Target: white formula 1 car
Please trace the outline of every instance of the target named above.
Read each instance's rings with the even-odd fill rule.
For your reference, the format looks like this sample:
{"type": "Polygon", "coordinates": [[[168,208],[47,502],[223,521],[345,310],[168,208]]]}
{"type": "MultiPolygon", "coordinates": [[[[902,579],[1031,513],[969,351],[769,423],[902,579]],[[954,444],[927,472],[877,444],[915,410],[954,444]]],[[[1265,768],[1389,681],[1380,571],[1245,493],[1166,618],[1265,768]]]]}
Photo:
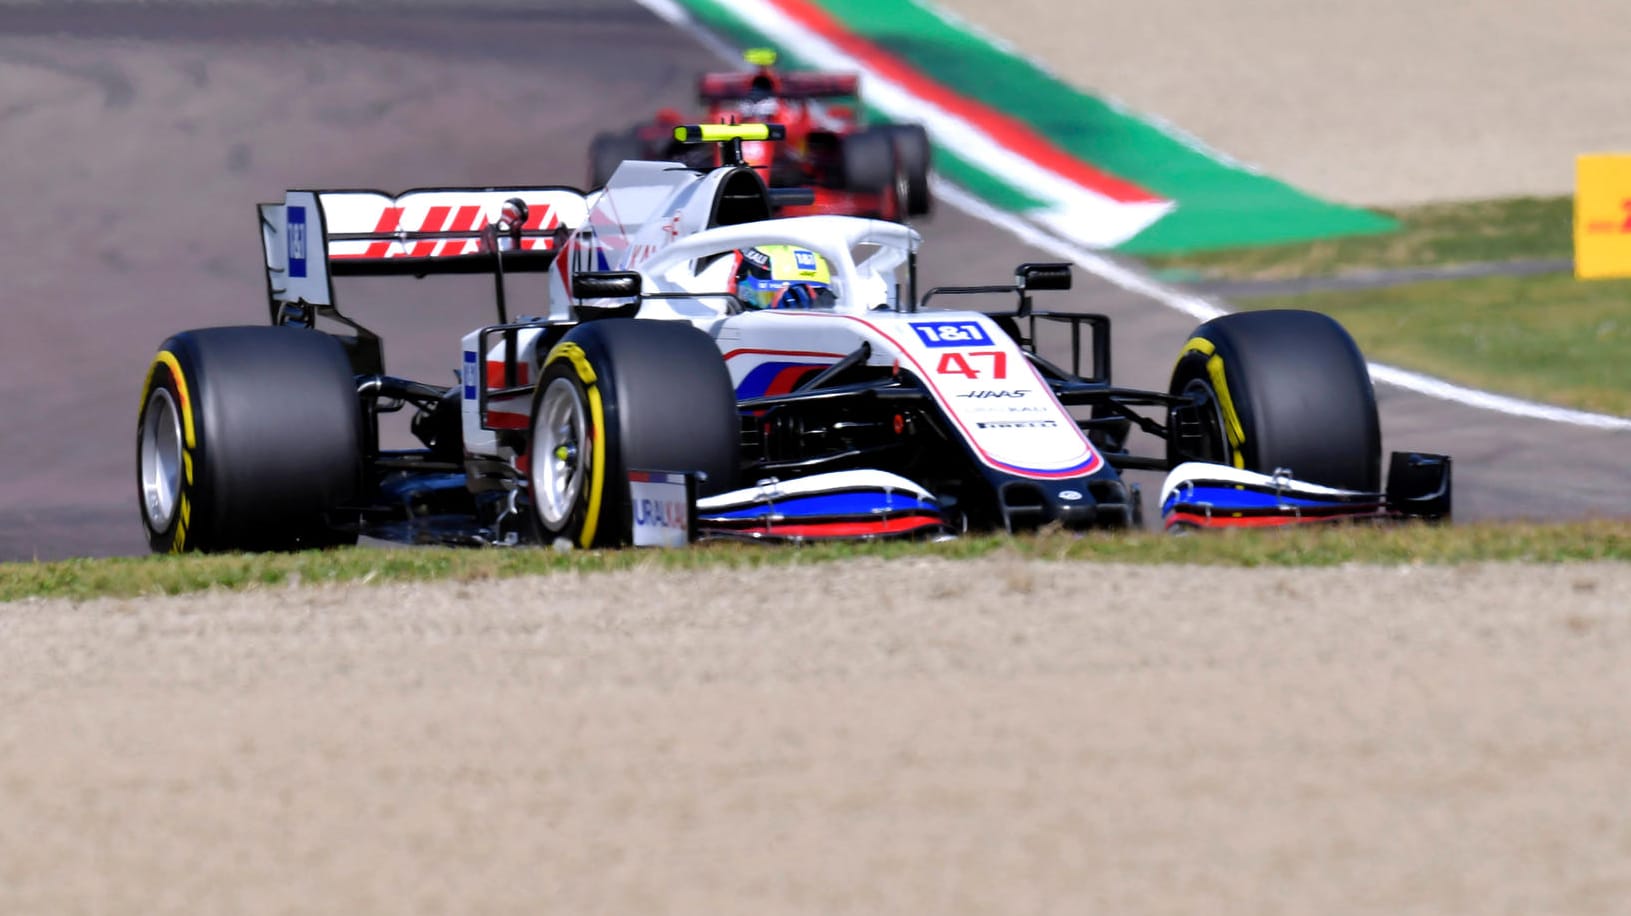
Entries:
{"type": "Polygon", "coordinates": [[[1384,490],[1377,408],[1363,357],[1345,331],[1325,315],[1292,311],[1245,312],[1204,323],[1181,346],[1168,391],[1122,389],[1110,381],[1109,319],[1096,314],[1034,310],[1032,293],[1070,287],[1066,264],[1020,264],[1010,285],[917,291],[918,232],[902,224],[841,216],[774,218],[775,196],[736,151],[741,140],[774,140],[775,125],[678,127],[684,139],[726,143],[726,165],[703,173],[666,162],[626,162],[595,195],[560,187],[424,190],[392,195],[369,191],[295,191],[260,209],[272,326],[187,330],[163,342],[146,380],[138,426],[138,482],[142,518],[155,551],[287,549],[352,542],[360,535],[441,543],[675,544],[706,536],[782,539],[946,534],[972,529],[1123,528],[1141,524],[1139,493],[1122,478],[1123,469],[1170,470],[1160,507],[1166,526],[1214,527],[1449,514],[1449,459],[1395,452],[1384,490]],[[333,280],[346,276],[481,273],[493,281],[499,321],[463,336],[457,386],[434,385],[386,375],[380,338],[339,312],[333,280]],[[421,449],[381,449],[379,416],[410,405],[421,449]],[[546,272],[548,298],[525,316],[506,297],[507,275],[546,272]],[[999,313],[940,309],[960,293],[1012,295],[1015,308],[999,313]],[[1052,331],[1074,341],[1068,369],[1038,355],[1038,334],[1052,331]],[[1134,425],[1165,440],[1164,454],[1130,455],[1125,444],[1134,425]]]}

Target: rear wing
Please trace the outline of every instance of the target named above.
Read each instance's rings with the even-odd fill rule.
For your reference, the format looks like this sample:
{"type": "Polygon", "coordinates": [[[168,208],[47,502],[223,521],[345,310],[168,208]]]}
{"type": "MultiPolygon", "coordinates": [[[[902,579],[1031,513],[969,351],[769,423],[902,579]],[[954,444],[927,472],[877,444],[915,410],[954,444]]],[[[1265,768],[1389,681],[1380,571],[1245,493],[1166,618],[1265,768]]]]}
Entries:
{"type": "Polygon", "coordinates": [[[279,302],[334,306],[333,276],[410,275],[547,271],[567,231],[584,224],[588,205],[582,192],[564,187],[537,188],[484,188],[411,190],[395,196],[377,191],[287,191],[284,202],[258,205],[269,294],[275,312],[279,302]]]}
{"type": "Polygon", "coordinates": [[[757,95],[767,94],[778,98],[799,99],[832,98],[849,98],[858,95],[859,77],[852,73],[783,72],[772,75],[764,73],[706,73],[699,79],[698,90],[699,100],[704,104],[745,99],[757,95]]]}

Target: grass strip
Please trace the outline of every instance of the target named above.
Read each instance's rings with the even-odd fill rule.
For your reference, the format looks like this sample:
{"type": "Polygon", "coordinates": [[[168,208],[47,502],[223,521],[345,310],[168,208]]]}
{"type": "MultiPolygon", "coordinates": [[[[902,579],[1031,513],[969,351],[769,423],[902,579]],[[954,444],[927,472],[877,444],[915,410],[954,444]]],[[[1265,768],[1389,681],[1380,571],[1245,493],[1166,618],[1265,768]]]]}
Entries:
{"type": "Polygon", "coordinates": [[[87,599],[171,595],[215,589],[235,591],[320,584],[409,582],[439,580],[469,582],[508,577],[629,570],[740,569],[807,563],[831,563],[862,559],[928,558],[967,559],[999,553],[1054,561],[1273,567],[1313,567],[1346,564],[1455,564],[1477,562],[1528,562],[1631,561],[1631,519],[1563,523],[1486,523],[1466,525],[1330,526],[1172,536],[1158,533],[1094,533],[1082,535],[1055,531],[1023,536],[987,535],[936,543],[902,541],[819,543],[793,547],[723,542],[670,551],[555,551],[547,549],[475,549],[429,548],[397,550],[358,548],[290,554],[156,556],[0,564],[0,603],[33,598],[87,599]]]}
{"type": "Polygon", "coordinates": [[[1339,273],[1507,261],[1568,259],[1572,257],[1572,196],[1536,198],[1531,197],[1436,204],[1380,211],[1400,222],[1398,231],[1382,235],[1347,236],[1302,243],[1216,250],[1182,255],[1152,256],[1144,259],[1147,264],[1170,279],[1266,280],[1335,275],[1339,273]]]}

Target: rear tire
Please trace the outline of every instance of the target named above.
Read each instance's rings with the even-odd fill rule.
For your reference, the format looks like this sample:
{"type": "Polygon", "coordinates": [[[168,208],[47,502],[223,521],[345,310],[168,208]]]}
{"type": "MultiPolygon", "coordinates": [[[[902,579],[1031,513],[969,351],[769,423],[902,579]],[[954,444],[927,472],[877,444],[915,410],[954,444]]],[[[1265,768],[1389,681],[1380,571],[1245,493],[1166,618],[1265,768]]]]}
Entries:
{"type": "Polygon", "coordinates": [[[926,216],[931,212],[932,204],[928,178],[931,160],[931,145],[926,131],[921,124],[897,124],[890,128],[894,143],[897,161],[905,177],[906,193],[904,203],[905,214],[912,217],[926,216]]]}
{"type": "Polygon", "coordinates": [[[592,140],[589,153],[590,167],[590,189],[604,187],[621,163],[630,160],[643,160],[651,158],[644,143],[631,134],[613,134],[603,133],[595,136],[592,140]]]}
{"type": "MultiPolygon", "coordinates": [[[[1381,436],[1374,392],[1363,355],[1343,327],[1325,314],[1298,310],[1270,310],[1230,314],[1202,324],[1183,347],[1169,386],[1172,394],[1201,393],[1217,408],[1211,416],[1216,424],[1212,460],[1263,474],[1283,469],[1299,480],[1347,489],[1375,492],[1380,490],[1381,436]]],[[[1171,461],[1180,458],[1168,447],[1171,461]]]]}
{"type": "Polygon", "coordinates": [[[632,319],[601,319],[575,326],[546,356],[533,402],[527,483],[534,521],[544,542],[564,539],[582,548],[621,546],[631,540],[627,472],[631,469],[702,472],[698,495],[709,495],[735,488],[739,462],[740,427],[734,390],[718,349],[709,336],[686,323],[632,319]]]}
{"type": "Polygon", "coordinates": [[[148,373],[138,422],[137,478],[140,509],[150,548],[156,552],[278,551],[356,543],[355,519],[339,518],[342,507],[354,502],[361,475],[361,411],[351,367],[339,340],[319,332],[279,327],[227,327],[184,332],[164,341],[148,373]]]}
{"type": "Polygon", "coordinates": [[[845,189],[853,191],[882,194],[889,191],[896,181],[898,168],[895,143],[890,128],[872,128],[842,137],[841,146],[845,189]]]}

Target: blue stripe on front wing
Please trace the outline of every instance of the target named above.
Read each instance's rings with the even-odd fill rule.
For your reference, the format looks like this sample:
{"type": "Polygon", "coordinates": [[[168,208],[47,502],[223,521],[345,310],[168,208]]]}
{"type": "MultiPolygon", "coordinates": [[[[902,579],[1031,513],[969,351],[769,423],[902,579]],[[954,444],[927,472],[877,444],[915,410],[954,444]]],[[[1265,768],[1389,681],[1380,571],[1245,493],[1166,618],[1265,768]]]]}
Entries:
{"type": "Polygon", "coordinates": [[[1163,506],[1162,512],[1169,512],[1176,504],[1196,505],[1209,504],[1216,508],[1245,510],[1274,508],[1282,506],[1309,507],[1317,508],[1347,505],[1345,501],[1337,499],[1316,499],[1269,493],[1246,489],[1237,489],[1231,486],[1221,487],[1196,486],[1192,488],[1182,488],[1174,492],[1163,506]]]}
{"type": "Polygon", "coordinates": [[[852,492],[779,498],[771,502],[758,502],[742,508],[723,512],[705,511],[704,516],[709,519],[735,519],[760,517],[771,507],[778,514],[788,518],[863,515],[884,512],[922,511],[938,514],[939,508],[932,503],[901,493],[889,494],[872,491],[856,491],[852,492]]]}

